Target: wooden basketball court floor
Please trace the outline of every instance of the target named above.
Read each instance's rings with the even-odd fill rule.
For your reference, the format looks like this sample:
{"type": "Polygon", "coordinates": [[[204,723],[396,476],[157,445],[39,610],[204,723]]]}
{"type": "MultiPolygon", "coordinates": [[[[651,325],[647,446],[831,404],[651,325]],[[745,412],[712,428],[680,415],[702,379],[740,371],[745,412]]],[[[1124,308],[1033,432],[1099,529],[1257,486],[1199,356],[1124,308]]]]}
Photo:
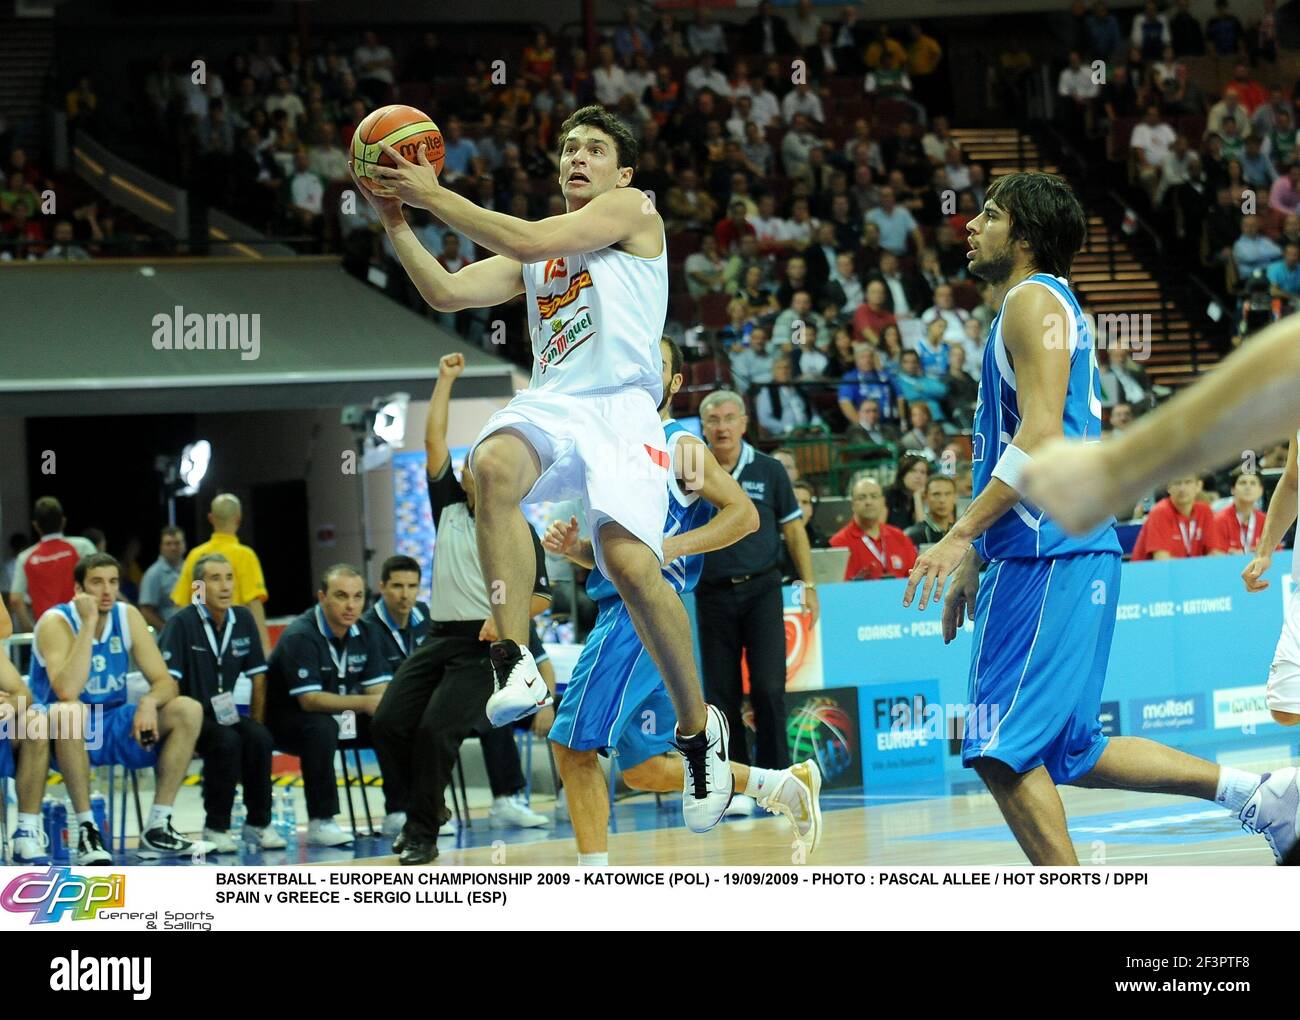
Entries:
{"type": "MultiPolygon", "coordinates": [[[[942,796],[892,801],[864,797],[861,791],[823,791],[823,841],[806,864],[834,866],[1011,866],[1027,864],[988,793],[975,790],[942,796]]],[[[1243,832],[1233,818],[1213,803],[1187,798],[1114,791],[1063,789],[1062,793],[1080,863],[1093,866],[1238,865],[1272,866],[1273,855],[1260,837],[1243,832]]],[[[609,833],[609,852],[611,865],[701,866],[706,865],[787,866],[793,863],[789,827],[783,819],[763,813],[753,818],[726,819],[710,833],[695,835],[682,827],[679,799],[665,797],[661,806],[649,794],[620,801],[616,809],[619,831],[609,833]]],[[[546,830],[488,830],[485,816],[468,833],[439,840],[440,855],[434,866],[539,866],[576,864],[576,846],[567,822],[546,830]]],[[[390,865],[397,861],[390,855],[365,856],[360,846],[354,859],[331,864],[390,865]]],[[[551,805],[538,799],[533,808],[549,814],[551,805]]]]}

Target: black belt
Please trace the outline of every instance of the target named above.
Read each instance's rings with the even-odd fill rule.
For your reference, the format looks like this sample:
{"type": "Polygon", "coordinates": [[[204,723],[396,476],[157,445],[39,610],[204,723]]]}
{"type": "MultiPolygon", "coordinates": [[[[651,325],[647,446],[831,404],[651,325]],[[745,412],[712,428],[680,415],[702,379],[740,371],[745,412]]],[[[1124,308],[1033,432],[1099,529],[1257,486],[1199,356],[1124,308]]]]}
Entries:
{"type": "Polygon", "coordinates": [[[431,621],[431,627],[430,632],[432,636],[445,637],[464,637],[477,639],[485,620],[471,620],[469,621],[431,621]]]}
{"type": "Polygon", "coordinates": [[[773,566],[754,573],[704,580],[699,581],[699,587],[722,588],[733,587],[756,579],[760,579],[769,576],[775,571],[777,567],[773,566]]]}

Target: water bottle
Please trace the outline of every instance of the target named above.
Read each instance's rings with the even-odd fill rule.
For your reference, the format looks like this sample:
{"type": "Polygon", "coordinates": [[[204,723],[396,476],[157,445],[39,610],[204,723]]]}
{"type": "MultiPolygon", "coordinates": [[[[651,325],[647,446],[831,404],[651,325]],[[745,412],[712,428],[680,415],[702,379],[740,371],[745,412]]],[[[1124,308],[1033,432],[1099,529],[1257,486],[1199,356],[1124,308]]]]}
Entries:
{"type": "MultiPolygon", "coordinates": [[[[57,810],[61,806],[61,802],[48,795],[43,798],[41,807],[42,827],[46,837],[48,849],[53,859],[58,860],[61,847],[64,851],[64,859],[66,859],[66,849],[63,845],[63,824],[57,821],[57,810]]],[[[66,820],[66,807],[63,815],[66,820]]]]}
{"type": "Polygon", "coordinates": [[[296,801],[292,789],[285,789],[284,812],[286,828],[285,837],[295,835],[297,826],[296,819],[296,801]]]}
{"type": "Polygon", "coordinates": [[[246,823],[247,817],[247,812],[242,798],[242,794],[237,793],[235,801],[232,810],[231,823],[232,830],[237,833],[241,833],[246,823]]]}
{"type": "Polygon", "coordinates": [[[273,794],[272,825],[275,831],[282,836],[287,835],[287,823],[285,805],[285,790],[281,788],[276,788],[273,794]]]}
{"type": "Polygon", "coordinates": [[[70,842],[68,808],[65,802],[56,800],[53,805],[51,827],[49,831],[51,859],[57,863],[68,863],[70,859],[70,842]]]}
{"type": "Polygon", "coordinates": [[[91,809],[96,827],[99,831],[105,846],[111,845],[111,838],[107,800],[102,794],[96,791],[92,791],[90,798],[91,809]]]}

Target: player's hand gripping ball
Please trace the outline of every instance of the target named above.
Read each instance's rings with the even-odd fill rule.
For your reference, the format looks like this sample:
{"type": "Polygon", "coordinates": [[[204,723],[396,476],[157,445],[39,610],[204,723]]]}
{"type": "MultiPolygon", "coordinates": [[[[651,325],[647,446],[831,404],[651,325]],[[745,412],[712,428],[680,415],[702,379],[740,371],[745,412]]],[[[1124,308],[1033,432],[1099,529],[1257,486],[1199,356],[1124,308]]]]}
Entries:
{"type": "Polygon", "coordinates": [[[383,185],[376,168],[396,168],[400,164],[387,149],[411,164],[420,165],[419,152],[423,144],[425,157],[437,175],[441,172],[445,159],[444,140],[436,124],[422,111],[406,105],[391,105],[375,110],[360,122],[353,135],[351,151],[354,174],[371,190],[383,185]]]}

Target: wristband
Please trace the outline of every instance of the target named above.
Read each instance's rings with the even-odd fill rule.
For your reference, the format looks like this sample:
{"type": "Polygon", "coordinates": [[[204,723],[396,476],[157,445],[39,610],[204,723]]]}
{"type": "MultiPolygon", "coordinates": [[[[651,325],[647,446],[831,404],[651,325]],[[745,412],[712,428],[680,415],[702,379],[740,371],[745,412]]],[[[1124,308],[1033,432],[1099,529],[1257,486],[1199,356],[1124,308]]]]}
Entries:
{"type": "Polygon", "coordinates": [[[996,464],[992,473],[993,477],[998,478],[1018,493],[1022,492],[1022,476],[1024,471],[1032,462],[1030,455],[1013,444],[1009,444],[1004,451],[996,464]]]}

